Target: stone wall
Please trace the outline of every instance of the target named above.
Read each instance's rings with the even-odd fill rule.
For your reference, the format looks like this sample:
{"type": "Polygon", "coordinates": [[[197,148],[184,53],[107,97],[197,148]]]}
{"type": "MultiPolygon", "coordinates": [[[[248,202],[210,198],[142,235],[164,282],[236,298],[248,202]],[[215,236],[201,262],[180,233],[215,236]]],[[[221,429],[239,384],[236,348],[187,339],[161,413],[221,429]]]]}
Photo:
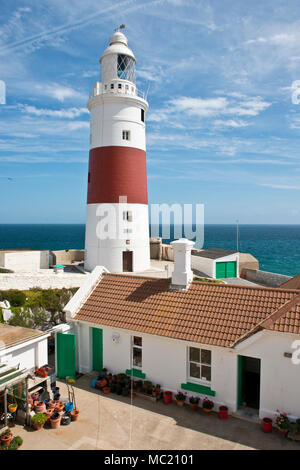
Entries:
{"type": "Polygon", "coordinates": [[[71,249],[69,250],[65,250],[51,251],[50,253],[51,261],[50,265],[60,264],[65,265],[69,265],[73,263],[74,262],[83,262],[84,260],[84,250],[79,250],[71,249]]]}
{"type": "Polygon", "coordinates": [[[269,287],[278,287],[284,282],[285,282],[292,278],[289,276],[257,270],[248,269],[244,269],[242,272],[242,277],[247,280],[255,283],[269,287]]]}
{"type": "Polygon", "coordinates": [[[0,290],[10,290],[8,289],[27,290],[36,287],[43,289],[65,288],[80,287],[87,278],[88,274],[69,274],[65,273],[55,274],[51,273],[47,274],[41,273],[16,273],[12,274],[0,274],[0,290]]]}

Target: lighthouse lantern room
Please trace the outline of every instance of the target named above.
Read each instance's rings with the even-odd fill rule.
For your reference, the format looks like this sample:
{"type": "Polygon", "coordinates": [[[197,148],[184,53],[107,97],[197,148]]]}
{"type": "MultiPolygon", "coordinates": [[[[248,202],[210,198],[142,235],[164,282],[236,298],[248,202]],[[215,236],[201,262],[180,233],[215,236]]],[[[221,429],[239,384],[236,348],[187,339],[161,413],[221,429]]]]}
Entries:
{"type": "Polygon", "coordinates": [[[127,44],[127,37],[118,30],[110,39],[110,43],[100,58],[101,70],[101,82],[95,82],[92,96],[87,105],[90,112],[90,143],[85,246],[85,269],[91,272],[97,264],[104,266],[111,272],[140,272],[148,269],[150,264],[147,184],[145,130],[145,115],[148,109],[148,104],[145,98],[138,93],[135,82],[135,73],[136,59],[127,44]]]}

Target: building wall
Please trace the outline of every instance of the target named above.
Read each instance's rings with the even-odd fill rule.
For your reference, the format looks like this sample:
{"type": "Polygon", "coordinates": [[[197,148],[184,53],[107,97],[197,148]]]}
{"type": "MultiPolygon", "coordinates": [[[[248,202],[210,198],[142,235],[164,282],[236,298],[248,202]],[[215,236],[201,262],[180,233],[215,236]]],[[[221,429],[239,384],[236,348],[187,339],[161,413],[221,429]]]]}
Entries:
{"type": "Polygon", "coordinates": [[[215,265],[214,260],[193,255],[191,257],[191,265],[192,269],[195,269],[202,272],[206,275],[212,278],[215,277],[215,265]]]}
{"type": "MultiPolygon", "coordinates": [[[[215,411],[219,405],[226,404],[231,412],[237,411],[238,385],[238,355],[242,355],[261,359],[261,374],[260,417],[268,416],[273,417],[278,408],[294,417],[300,417],[300,404],[299,400],[300,380],[300,367],[292,364],[291,359],[284,357],[284,352],[292,352],[291,345],[297,336],[264,331],[244,342],[236,349],[225,348],[202,345],[202,347],[212,351],[212,378],[210,387],[217,393],[212,399],[215,404],[215,411]]],[[[143,337],[143,363],[142,372],[146,374],[146,379],[161,385],[163,389],[168,389],[175,393],[181,389],[181,384],[188,382],[187,359],[188,346],[201,347],[198,343],[193,343],[145,334],[140,334],[108,327],[103,327],[103,365],[113,373],[119,373],[124,372],[131,367],[131,336],[135,334],[143,337]],[[119,333],[119,342],[113,342],[112,336],[119,333]]],[[[91,330],[88,324],[81,324],[80,329],[80,352],[81,372],[87,372],[92,369],[91,360],[91,330]]],[[[203,398],[206,394],[196,394],[192,392],[187,392],[188,395],[197,395],[203,398]]]]}
{"type": "Polygon", "coordinates": [[[73,260],[79,262],[84,260],[84,250],[81,250],[71,249],[69,250],[61,250],[50,252],[53,257],[53,265],[57,264],[61,264],[65,265],[68,264],[72,264],[73,260]]]}
{"type": "Polygon", "coordinates": [[[20,369],[30,369],[34,368],[39,367],[48,363],[48,338],[42,338],[41,340],[34,342],[30,343],[26,343],[0,351],[0,363],[5,363],[6,361],[10,365],[16,365],[20,363],[20,369]]]}
{"type": "Polygon", "coordinates": [[[16,272],[20,271],[25,272],[32,272],[37,271],[40,269],[49,269],[49,251],[17,251],[15,252],[2,252],[2,259],[3,265],[0,258],[0,265],[6,268],[16,272]]]}
{"type": "Polygon", "coordinates": [[[255,283],[269,287],[278,287],[283,283],[292,278],[289,276],[257,270],[247,269],[243,269],[243,277],[248,280],[255,283]]]}
{"type": "Polygon", "coordinates": [[[240,346],[238,354],[262,359],[261,360],[261,382],[260,405],[260,416],[272,416],[277,409],[295,417],[300,417],[300,404],[299,400],[300,380],[300,365],[293,364],[291,359],[284,356],[286,352],[293,353],[292,344],[294,340],[299,340],[299,336],[282,333],[264,331],[264,333],[258,341],[247,346],[240,346]]]}

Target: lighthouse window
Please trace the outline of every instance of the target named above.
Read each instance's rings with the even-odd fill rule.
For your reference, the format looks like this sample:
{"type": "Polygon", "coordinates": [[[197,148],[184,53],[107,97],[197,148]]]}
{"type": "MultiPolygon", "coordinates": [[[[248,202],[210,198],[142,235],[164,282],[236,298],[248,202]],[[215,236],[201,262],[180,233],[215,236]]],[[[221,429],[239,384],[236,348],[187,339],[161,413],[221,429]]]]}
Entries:
{"type": "Polygon", "coordinates": [[[118,89],[121,89],[122,88],[122,84],[119,83],[118,85],[118,89]]]}
{"type": "Polygon", "coordinates": [[[110,85],[111,90],[112,89],[114,89],[114,84],[112,82],[110,85]]]}
{"type": "Polygon", "coordinates": [[[123,54],[119,54],[118,57],[117,70],[117,74],[119,78],[131,81],[131,82],[135,82],[135,63],[134,59],[128,56],[123,54]]]}
{"type": "Polygon", "coordinates": [[[124,211],[123,214],[123,220],[131,222],[132,220],[132,211],[124,211]]]}
{"type": "Polygon", "coordinates": [[[141,121],[144,122],[145,120],[145,116],[144,109],[141,109],[141,121]]]}
{"type": "Polygon", "coordinates": [[[130,131],[124,131],[123,130],[122,135],[123,140],[130,140],[130,131]]]}

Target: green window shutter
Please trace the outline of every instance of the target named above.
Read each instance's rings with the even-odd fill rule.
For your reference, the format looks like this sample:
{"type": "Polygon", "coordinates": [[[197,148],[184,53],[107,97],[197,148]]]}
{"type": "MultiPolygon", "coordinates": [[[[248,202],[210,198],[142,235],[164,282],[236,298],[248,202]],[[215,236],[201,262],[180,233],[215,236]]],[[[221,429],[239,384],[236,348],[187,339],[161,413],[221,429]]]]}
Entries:
{"type": "Polygon", "coordinates": [[[67,376],[74,377],[76,376],[76,338],[74,334],[57,333],[56,340],[56,347],[57,369],[57,378],[66,378],[67,376]]]}
{"type": "Polygon", "coordinates": [[[146,378],[146,374],[141,371],[141,370],[132,368],[134,369],[127,369],[126,371],[126,375],[131,376],[142,379],[144,379],[146,378]]]}
{"type": "Polygon", "coordinates": [[[103,330],[99,328],[92,328],[92,343],[93,365],[93,370],[100,372],[103,368],[103,330]]]}
{"type": "Polygon", "coordinates": [[[210,396],[215,396],[216,394],[216,392],[212,390],[211,389],[209,386],[205,386],[200,384],[190,383],[192,382],[188,382],[186,383],[182,383],[181,386],[182,389],[201,394],[204,394],[210,396]]]}

